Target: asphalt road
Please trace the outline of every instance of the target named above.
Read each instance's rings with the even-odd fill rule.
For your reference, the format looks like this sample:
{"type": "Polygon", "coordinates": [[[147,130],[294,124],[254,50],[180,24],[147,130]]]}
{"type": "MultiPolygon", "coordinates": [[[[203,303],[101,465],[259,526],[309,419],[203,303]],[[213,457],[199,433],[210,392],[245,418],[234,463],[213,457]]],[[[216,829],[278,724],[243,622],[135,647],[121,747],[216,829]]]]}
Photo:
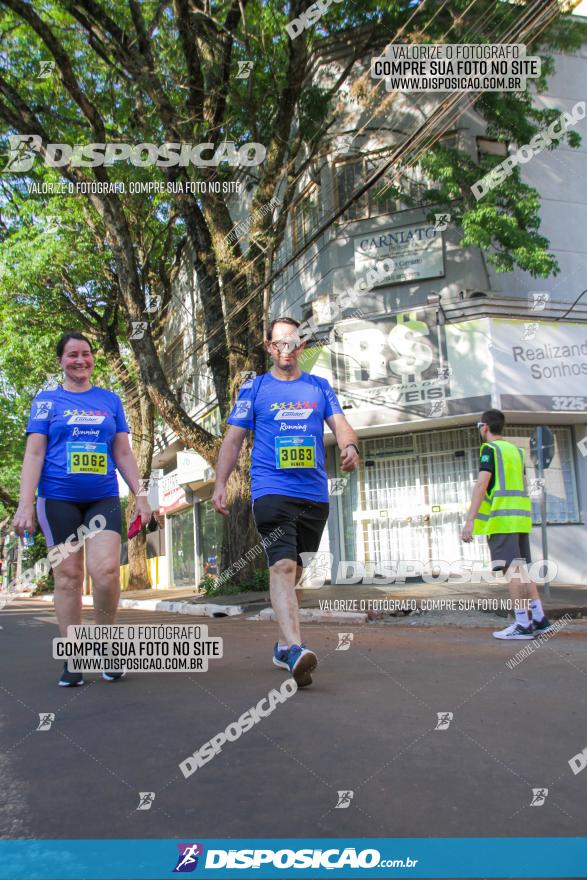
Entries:
{"type": "MultiPolygon", "coordinates": [[[[186,780],[177,765],[288,677],[271,665],[274,624],[232,618],[207,621],[211,634],[224,638],[224,656],[203,673],[133,674],[111,685],[90,674],[85,686],[69,690],[56,687],[61,665],[51,658],[51,638],[57,634],[50,605],[23,599],[0,614],[1,779],[0,835],[4,838],[53,838],[374,837],[447,837],[584,836],[587,825],[587,770],[574,775],[568,761],[587,746],[587,624],[575,621],[512,670],[505,661],[528,643],[500,643],[490,637],[491,628],[423,625],[410,620],[400,624],[306,625],[305,639],[321,658],[314,685],[297,693],[186,780]],[[349,650],[336,650],[341,627],[355,635],[349,650]],[[140,791],[156,793],[149,810],[137,810],[140,791]],[[55,713],[51,729],[38,732],[39,713],[55,713]],[[536,789],[549,789],[542,806],[530,806],[536,789]],[[453,713],[447,729],[437,731],[438,713],[453,713]],[[347,807],[337,807],[340,791],[353,792],[347,807]]],[[[194,618],[122,610],[118,623],[194,622],[194,618]]]]}

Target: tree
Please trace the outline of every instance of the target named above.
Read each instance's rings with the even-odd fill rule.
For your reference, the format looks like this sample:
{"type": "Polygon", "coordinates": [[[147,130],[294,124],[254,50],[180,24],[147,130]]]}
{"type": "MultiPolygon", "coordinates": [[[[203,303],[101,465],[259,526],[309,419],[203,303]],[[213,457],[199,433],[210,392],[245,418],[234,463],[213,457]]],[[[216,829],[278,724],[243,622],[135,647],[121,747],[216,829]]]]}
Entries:
{"type": "MultiPolygon", "coordinates": [[[[130,359],[121,353],[119,335],[124,326],[119,317],[119,295],[115,272],[110,269],[111,258],[93,238],[91,227],[78,216],[82,203],[69,205],[69,210],[58,213],[53,199],[48,213],[32,199],[24,201],[15,193],[3,214],[10,231],[3,244],[3,258],[10,271],[5,271],[0,279],[0,300],[2,311],[2,357],[5,376],[12,375],[11,389],[19,394],[18,444],[14,447],[15,426],[12,422],[12,448],[20,456],[16,461],[11,453],[12,468],[19,472],[22,461],[22,441],[30,399],[43,385],[47,377],[39,376],[39,366],[55,378],[59,372],[52,348],[61,332],[74,329],[83,331],[103,355],[98,364],[99,381],[111,388],[113,376],[116,389],[122,392],[140,473],[145,480],[149,478],[153,451],[154,408],[140,381],[130,359]],[[31,361],[39,384],[30,386],[31,361]],[[64,213],[67,217],[67,227],[58,225],[64,213]],[[23,369],[23,361],[28,361],[28,368],[23,369]]],[[[149,584],[145,553],[146,541],[142,532],[129,547],[129,587],[145,589],[149,584]]],[[[134,499],[131,506],[131,517],[134,511],[134,499]]]]}
{"type": "Polygon", "coordinates": [[[16,410],[19,402],[14,394],[8,392],[6,377],[2,375],[3,392],[0,397],[0,523],[13,515],[18,503],[18,486],[20,467],[18,456],[22,449],[22,443],[17,443],[15,449],[15,441],[22,426],[24,414],[20,415],[16,410]]]}
{"type": "MultiPolygon", "coordinates": [[[[308,9],[309,0],[290,0],[285,8],[272,0],[227,0],[207,5],[194,0],[168,2],[128,0],[49,0],[38,10],[22,0],[1,0],[0,40],[10,68],[0,79],[0,115],[9,131],[36,137],[36,149],[46,159],[48,144],[111,143],[118,144],[209,143],[233,162],[233,147],[221,147],[224,142],[263,144],[266,159],[249,171],[252,192],[248,250],[245,254],[238,240],[226,243],[232,224],[228,198],[222,193],[165,192],[151,199],[110,189],[85,195],[94,228],[110,250],[118,284],[120,308],[126,322],[143,321],[147,294],[156,293],[169,275],[165,258],[153,273],[149,251],[142,246],[137,218],[148,204],[153,240],[162,241],[171,229],[190,243],[204,314],[205,348],[223,421],[236,394],[235,380],[243,369],[263,372],[262,321],[275,268],[274,255],[282,239],[299,176],[329,149],[330,132],[337,117],[339,89],[349,78],[356,62],[398,32],[404,41],[429,39],[476,42],[523,33],[529,45],[540,38],[544,46],[574,48],[582,41],[575,29],[556,22],[560,7],[552,0],[518,5],[477,0],[474,11],[466,1],[425,3],[415,11],[412,3],[332,5],[317,25],[290,39],[285,25],[308,9]],[[345,47],[344,64],[331,84],[319,86],[311,74],[318,38],[328,35],[345,47]],[[54,76],[39,79],[39,63],[50,61],[55,65],[54,76]],[[249,79],[238,78],[243,62],[252,63],[249,79]],[[276,212],[261,211],[273,199],[281,205],[276,212]]],[[[538,234],[537,196],[526,188],[522,202],[514,175],[499,204],[479,209],[469,193],[473,170],[462,157],[441,152],[431,144],[429,120],[408,134],[395,160],[415,161],[425,148],[440,178],[434,201],[455,204],[469,244],[491,244],[501,250],[501,269],[510,261],[541,275],[556,269],[545,239],[538,234]],[[507,210],[513,212],[514,222],[503,220],[507,210]]],[[[151,325],[141,338],[128,337],[148,398],[182,441],[214,465],[220,440],[192,421],[173,392],[159,358],[151,325]]],[[[232,166],[78,166],[70,159],[61,165],[58,175],[73,184],[150,181],[173,185],[228,180],[232,166]]],[[[522,96],[488,95],[476,103],[491,129],[521,143],[553,114],[532,109],[522,96]]],[[[226,527],[224,565],[241,556],[251,542],[247,459],[242,459],[230,487],[231,516],[226,527]]],[[[373,88],[364,108],[377,98],[380,112],[394,99],[373,88]]],[[[441,128],[449,122],[449,107],[440,108],[434,119],[441,128]]],[[[23,191],[23,181],[15,175],[12,184],[23,191]]],[[[28,178],[39,177],[37,161],[28,178]]]]}

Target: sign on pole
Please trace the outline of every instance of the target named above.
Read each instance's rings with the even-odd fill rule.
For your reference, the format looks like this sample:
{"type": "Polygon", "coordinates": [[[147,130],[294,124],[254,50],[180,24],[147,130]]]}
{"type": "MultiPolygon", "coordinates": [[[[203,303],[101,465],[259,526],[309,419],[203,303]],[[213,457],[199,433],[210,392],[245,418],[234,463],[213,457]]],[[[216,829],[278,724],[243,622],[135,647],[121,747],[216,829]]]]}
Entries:
{"type": "MultiPolygon", "coordinates": [[[[544,478],[544,472],[550,465],[554,456],[555,448],[555,439],[551,430],[545,426],[537,426],[531,434],[530,443],[530,454],[536,468],[541,487],[540,503],[541,517],[541,530],[543,559],[547,561],[548,557],[546,495],[546,482],[544,478]]],[[[550,598],[550,581],[544,581],[544,594],[546,598],[550,598]]]]}

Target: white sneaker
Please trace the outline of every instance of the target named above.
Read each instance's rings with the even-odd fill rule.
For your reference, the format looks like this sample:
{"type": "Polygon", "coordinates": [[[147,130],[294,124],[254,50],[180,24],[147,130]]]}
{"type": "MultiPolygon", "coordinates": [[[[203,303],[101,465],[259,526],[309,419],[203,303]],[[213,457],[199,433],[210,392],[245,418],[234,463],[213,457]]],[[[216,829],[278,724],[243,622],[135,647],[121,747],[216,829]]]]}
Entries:
{"type": "Polygon", "coordinates": [[[514,623],[502,630],[493,632],[493,637],[502,640],[530,640],[534,638],[534,631],[531,623],[528,627],[524,627],[518,623],[514,623]]]}

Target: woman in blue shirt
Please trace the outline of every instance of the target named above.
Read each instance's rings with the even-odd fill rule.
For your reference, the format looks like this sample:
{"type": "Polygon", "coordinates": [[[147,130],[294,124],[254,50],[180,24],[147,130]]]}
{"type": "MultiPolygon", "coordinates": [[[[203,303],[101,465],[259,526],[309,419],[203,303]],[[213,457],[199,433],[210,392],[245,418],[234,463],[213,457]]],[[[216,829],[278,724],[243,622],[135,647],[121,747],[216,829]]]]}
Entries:
{"type": "MultiPolygon", "coordinates": [[[[83,536],[87,534],[86,566],[93,583],[95,624],[114,624],[120,593],[120,552],[122,519],[116,468],[136,497],[140,487],[138,467],[129,443],[128,428],[120,398],[114,393],[90,384],[94,363],[91,344],[81,333],[71,332],[63,335],[57,346],[57,356],[64,373],[63,383],[56,389],[41,391],[34,399],[27,428],[27,442],[21,477],[20,502],[12,525],[18,535],[34,532],[37,519],[46,539],[55,580],[54,606],[62,637],[66,636],[68,626],[81,624],[82,590],[84,575],[83,536]],[[35,494],[38,488],[38,493],[35,516],[35,494]]],[[[66,662],[59,686],[74,686],[84,684],[81,672],[68,672],[66,662]]],[[[136,498],[136,511],[145,526],[152,514],[145,495],[136,498]]],[[[109,682],[119,679],[124,673],[105,671],[102,677],[109,682]]]]}

